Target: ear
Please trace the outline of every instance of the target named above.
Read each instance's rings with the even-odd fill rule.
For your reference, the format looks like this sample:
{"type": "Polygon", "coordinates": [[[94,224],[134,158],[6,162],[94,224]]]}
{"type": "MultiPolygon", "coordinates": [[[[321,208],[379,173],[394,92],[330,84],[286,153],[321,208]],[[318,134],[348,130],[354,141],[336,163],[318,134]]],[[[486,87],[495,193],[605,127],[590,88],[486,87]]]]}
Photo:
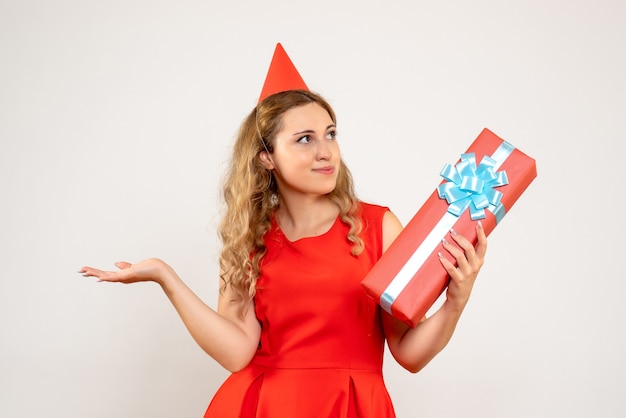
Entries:
{"type": "Polygon", "coordinates": [[[267,151],[263,151],[259,153],[259,158],[263,167],[270,171],[274,169],[275,167],[272,160],[271,156],[267,151]]]}

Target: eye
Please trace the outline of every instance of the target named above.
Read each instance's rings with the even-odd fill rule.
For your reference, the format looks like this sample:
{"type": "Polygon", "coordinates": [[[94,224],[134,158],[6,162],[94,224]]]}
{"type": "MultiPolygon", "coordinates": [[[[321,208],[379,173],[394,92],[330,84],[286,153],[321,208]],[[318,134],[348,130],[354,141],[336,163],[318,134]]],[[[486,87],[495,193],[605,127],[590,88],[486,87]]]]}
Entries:
{"type": "Polygon", "coordinates": [[[307,135],[300,137],[297,141],[298,143],[302,143],[307,144],[311,142],[311,137],[308,135],[307,135]]]}
{"type": "Polygon", "coordinates": [[[332,140],[336,139],[337,134],[336,130],[331,130],[326,134],[326,138],[330,140],[332,140]]]}

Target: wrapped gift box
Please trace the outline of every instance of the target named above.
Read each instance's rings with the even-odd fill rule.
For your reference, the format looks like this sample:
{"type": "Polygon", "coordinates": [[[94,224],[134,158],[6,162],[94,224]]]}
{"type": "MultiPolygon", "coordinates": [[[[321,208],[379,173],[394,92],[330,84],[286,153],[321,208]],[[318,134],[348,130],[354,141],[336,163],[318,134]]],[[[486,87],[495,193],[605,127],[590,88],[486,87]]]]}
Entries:
{"type": "Polygon", "coordinates": [[[441,174],[444,180],[423,205],[363,280],[362,284],[368,294],[378,301],[382,308],[411,327],[416,326],[447,286],[449,277],[436,254],[441,251],[447,254],[442,245],[442,238],[454,243],[449,234],[451,228],[476,244],[477,240],[475,225],[480,219],[487,235],[491,232],[536,176],[535,161],[485,128],[455,166],[447,164],[441,174]]]}

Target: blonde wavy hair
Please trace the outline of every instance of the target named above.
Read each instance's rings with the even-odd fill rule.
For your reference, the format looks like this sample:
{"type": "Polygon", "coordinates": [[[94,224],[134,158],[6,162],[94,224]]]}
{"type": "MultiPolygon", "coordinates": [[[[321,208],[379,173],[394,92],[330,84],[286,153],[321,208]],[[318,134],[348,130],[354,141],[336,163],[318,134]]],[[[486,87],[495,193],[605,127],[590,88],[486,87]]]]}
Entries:
{"type": "MultiPolygon", "coordinates": [[[[282,116],[287,110],[315,102],[326,110],[336,125],[336,117],[334,111],[320,95],[304,90],[292,90],[268,96],[247,117],[242,123],[233,148],[231,161],[224,180],[223,189],[223,196],[226,207],[224,216],[219,227],[219,233],[223,246],[220,257],[221,277],[221,293],[230,286],[241,303],[251,300],[255,293],[257,280],[260,275],[260,264],[267,251],[264,241],[264,236],[271,226],[271,215],[280,204],[278,189],[272,173],[261,164],[260,153],[266,150],[273,154],[274,140],[282,126],[282,116]]],[[[357,257],[363,250],[364,244],[359,235],[362,229],[358,201],[355,195],[352,176],[345,163],[341,159],[336,188],[327,196],[340,208],[340,220],[350,227],[347,238],[352,244],[351,254],[357,257]]]]}

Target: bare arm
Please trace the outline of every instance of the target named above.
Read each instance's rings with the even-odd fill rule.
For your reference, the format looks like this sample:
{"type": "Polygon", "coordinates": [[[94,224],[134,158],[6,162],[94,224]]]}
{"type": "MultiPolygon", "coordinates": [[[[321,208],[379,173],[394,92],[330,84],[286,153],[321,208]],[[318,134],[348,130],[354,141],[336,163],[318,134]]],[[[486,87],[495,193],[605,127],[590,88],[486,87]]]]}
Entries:
{"type": "MultiPolygon", "coordinates": [[[[487,245],[486,235],[480,223],[477,226],[478,242],[476,248],[464,237],[456,234],[451,235],[458,246],[448,243],[442,244],[449,254],[442,254],[440,258],[442,264],[450,276],[450,281],[446,294],[446,300],[442,305],[431,317],[423,319],[415,328],[411,328],[383,311],[383,326],[390,350],[397,362],[412,373],[420,370],[427,364],[445,347],[451,338],[469,297],[477,275],[483,264],[487,245]],[[455,257],[458,268],[451,263],[447,256],[455,257]]],[[[402,227],[398,219],[389,211],[385,216],[383,222],[383,245],[385,251],[400,232],[402,227]]]]}
{"type": "Polygon", "coordinates": [[[159,259],[148,259],[136,264],[123,262],[115,264],[120,270],[113,272],[84,267],[79,271],[85,276],[97,277],[99,281],[130,283],[142,281],[154,281],[160,285],[183,321],[192,336],[199,346],[225,368],[232,372],[240,370],[250,362],[258,346],[260,338],[260,326],[255,316],[253,302],[249,302],[244,315],[241,314],[240,305],[230,301],[233,297],[228,291],[220,295],[217,312],[207,305],[183,282],[169,265],[159,259]]]}

